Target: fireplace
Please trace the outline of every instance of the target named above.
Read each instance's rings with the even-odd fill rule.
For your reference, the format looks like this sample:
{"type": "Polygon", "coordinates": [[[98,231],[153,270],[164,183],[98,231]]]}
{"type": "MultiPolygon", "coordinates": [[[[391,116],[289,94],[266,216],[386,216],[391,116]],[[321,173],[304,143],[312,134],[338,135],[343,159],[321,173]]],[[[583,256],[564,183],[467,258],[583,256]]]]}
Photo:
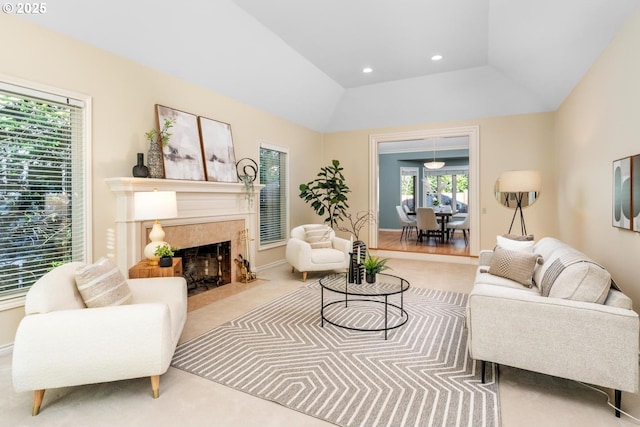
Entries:
{"type": "MultiPolygon", "coordinates": [[[[162,220],[162,226],[166,234],[165,239],[170,245],[183,249],[209,245],[214,245],[221,242],[229,242],[230,282],[238,281],[237,264],[232,261],[241,255],[253,262],[256,253],[257,213],[256,203],[249,204],[243,183],[230,183],[138,178],[110,178],[105,180],[116,197],[116,219],[115,242],[112,255],[123,272],[144,258],[143,249],[148,241],[148,233],[153,224],[153,221],[136,221],[134,217],[133,194],[138,191],[176,191],[178,207],[178,218],[162,220]],[[249,241],[242,240],[245,230],[249,237],[249,241]]],[[[253,199],[255,201],[262,185],[255,184],[253,199]]]]}
{"type": "Polygon", "coordinates": [[[174,256],[182,258],[182,265],[183,277],[186,279],[189,296],[214,288],[222,286],[231,283],[231,241],[226,241],[183,249],[179,249],[174,256]]]}

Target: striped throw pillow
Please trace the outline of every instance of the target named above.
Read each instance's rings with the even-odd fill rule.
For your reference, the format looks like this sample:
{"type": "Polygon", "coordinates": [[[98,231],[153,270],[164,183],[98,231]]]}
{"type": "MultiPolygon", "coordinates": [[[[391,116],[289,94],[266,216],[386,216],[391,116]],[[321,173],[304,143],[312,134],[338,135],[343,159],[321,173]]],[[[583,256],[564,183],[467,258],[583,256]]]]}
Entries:
{"type": "Polygon", "coordinates": [[[114,263],[104,256],[94,263],[78,268],[75,275],[77,288],[86,306],[90,308],[127,304],[131,301],[132,297],[131,291],[125,278],[114,263]]]}
{"type": "Polygon", "coordinates": [[[332,244],[330,238],[330,234],[331,230],[328,226],[324,225],[310,225],[304,226],[305,232],[305,241],[310,244],[312,249],[327,248],[331,248],[332,244]]]}

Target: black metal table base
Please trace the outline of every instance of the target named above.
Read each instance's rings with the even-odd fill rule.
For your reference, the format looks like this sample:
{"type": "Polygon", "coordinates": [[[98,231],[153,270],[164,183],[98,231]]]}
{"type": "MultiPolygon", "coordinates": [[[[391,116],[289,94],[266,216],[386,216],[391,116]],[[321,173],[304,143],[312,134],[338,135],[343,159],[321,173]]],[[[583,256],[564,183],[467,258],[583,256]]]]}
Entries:
{"type": "Polygon", "coordinates": [[[400,294],[400,305],[388,302],[388,295],[384,295],[384,301],[372,299],[360,298],[348,299],[346,294],[344,300],[335,300],[324,304],[324,288],[321,286],[321,327],[323,327],[325,321],[330,324],[344,329],[367,332],[377,332],[384,331],[384,337],[386,341],[388,336],[388,331],[401,327],[408,321],[408,314],[403,305],[403,293],[400,294]],[[357,302],[355,301],[362,302],[384,304],[384,327],[378,328],[360,328],[349,326],[329,320],[325,315],[325,309],[331,305],[344,303],[346,309],[348,306],[348,302],[357,302]],[[389,326],[388,321],[388,317],[389,306],[398,309],[400,314],[400,323],[389,326]]]}

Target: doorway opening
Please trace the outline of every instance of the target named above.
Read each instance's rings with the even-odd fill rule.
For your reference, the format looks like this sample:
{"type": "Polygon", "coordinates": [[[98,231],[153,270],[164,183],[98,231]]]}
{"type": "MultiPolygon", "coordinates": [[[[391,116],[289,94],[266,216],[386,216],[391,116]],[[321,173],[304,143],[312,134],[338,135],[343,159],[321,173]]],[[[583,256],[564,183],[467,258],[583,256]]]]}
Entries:
{"type": "MultiPolygon", "coordinates": [[[[378,219],[384,219],[388,212],[396,212],[395,203],[403,204],[414,203],[414,208],[433,204],[434,199],[447,204],[455,203],[454,210],[467,211],[470,229],[468,245],[462,251],[451,244],[451,253],[447,253],[445,244],[435,251],[425,250],[424,246],[408,243],[403,250],[418,253],[431,253],[443,255],[462,255],[474,257],[479,253],[479,167],[479,126],[474,126],[378,134],[370,135],[370,170],[375,172],[370,175],[369,190],[370,210],[377,213],[378,219]],[[399,175],[400,183],[399,201],[386,200],[387,191],[384,187],[387,183],[385,172],[388,163],[380,154],[393,152],[394,148],[397,153],[406,153],[399,156],[402,169],[399,175]],[[435,171],[422,166],[421,155],[426,158],[436,157],[436,151],[441,158],[437,160],[445,160],[445,166],[435,171]],[[463,150],[467,158],[455,160],[455,156],[464,157],[460,154],[451,154],[456,150],[463,150]],[[422,154],[408,155],[411,146],[415,152],[422,154]],[[432,181],[441,184],[433,188],[432,181]],[[443,159],[447,154],[449,159],[443,159]],[[456,209],[459,205],[464,208],[456,209]],[[429,141],[427,146],[424,141],[429,141]],[[419,172],[415,172],[416,166],[419,172]]],[[[369,238],[370,246],[379,250],[395,249],[382,247],[380,243],[386,242],[390,231],[398,226],[386,226],[385,221],[379,221],[369,229],[369,238]]]]}

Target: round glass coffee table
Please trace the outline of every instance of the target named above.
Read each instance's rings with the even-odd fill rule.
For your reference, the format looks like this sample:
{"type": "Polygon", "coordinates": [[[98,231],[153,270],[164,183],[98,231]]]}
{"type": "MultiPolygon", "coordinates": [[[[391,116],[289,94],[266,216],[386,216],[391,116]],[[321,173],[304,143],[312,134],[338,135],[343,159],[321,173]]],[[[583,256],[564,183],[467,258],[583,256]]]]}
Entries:
{"type": "MultiPolygon", "coordinates": [[[[410,286],[409,282],[397,276],[381,273],[376,274],[376,283],[364,283],[360,284],[348,283],[347,273],[339,273],[323,277],[320,281],[321,291],[321,326],[323,327],[325,321],[335,326],[356,331],[384,331],[384,336],[386,341],[388,331],[398,328],[405,324],[408,319],[408,314],[403,305],[403,294],[410,286]],[[379,322],[373,321],[371,327],[362,327],[348,322],[359,316],[357,312],[347,313],[347,310],[368,310],[377,304],[383,306],[384,313],[379,322]],[[325,290],[344,295],[344,298],[325,302],[325,290]],[[394,303],[388,300],[394,295],[400,300],[394,303]]],[[[366,313],[367,318],[372,317],[371,313],[366,313]]]]}

